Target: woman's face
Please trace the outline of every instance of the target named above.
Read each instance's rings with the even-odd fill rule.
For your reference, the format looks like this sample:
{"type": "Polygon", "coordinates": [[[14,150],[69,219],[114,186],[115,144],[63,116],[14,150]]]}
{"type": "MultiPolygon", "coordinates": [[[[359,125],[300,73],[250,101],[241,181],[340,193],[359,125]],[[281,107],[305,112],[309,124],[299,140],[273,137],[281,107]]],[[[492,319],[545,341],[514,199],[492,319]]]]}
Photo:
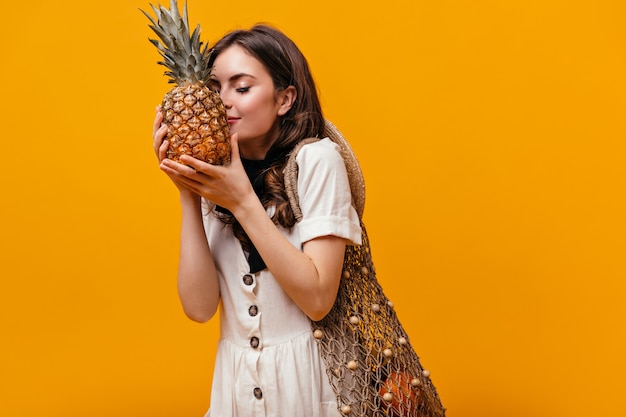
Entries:
{"type": "Polygon", "coordinates": [[[245,49],[237,45],[233,45],[220,53],[215,60],[211,84],[212,89],[218,91],[226,107],[231,134],[237,133],[241,156],[248,159],[262,159],[278,136],[278,117],[285,114],[291,106],[291,101],[285,92],[276,92],[272,78],[261,62],[247,53],[245,49]]]}

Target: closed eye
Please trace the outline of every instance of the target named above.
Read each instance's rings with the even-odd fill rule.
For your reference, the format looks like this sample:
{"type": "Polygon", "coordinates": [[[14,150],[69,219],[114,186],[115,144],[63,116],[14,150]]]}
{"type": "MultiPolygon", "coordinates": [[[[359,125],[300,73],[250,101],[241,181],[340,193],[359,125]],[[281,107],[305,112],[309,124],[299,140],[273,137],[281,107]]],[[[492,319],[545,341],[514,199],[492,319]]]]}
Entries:
{"type": "Polygon", "coordinates": [[[241,88],[237,88],[236,91],[237,92],[241,94],[247,93],[250,89],[250,87],[239,87],[241,88]]]}

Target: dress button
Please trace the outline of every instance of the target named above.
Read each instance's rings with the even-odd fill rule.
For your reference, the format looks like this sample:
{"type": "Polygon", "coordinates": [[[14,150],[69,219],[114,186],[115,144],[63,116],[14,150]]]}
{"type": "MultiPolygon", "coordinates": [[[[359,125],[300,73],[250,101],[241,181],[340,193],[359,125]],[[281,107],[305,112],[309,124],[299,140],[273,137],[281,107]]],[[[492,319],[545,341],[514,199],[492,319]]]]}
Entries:
{"type": "Polygon", "coordinates": [[[262,395],[262,390],[258,387],[257,387],[253,390],[255,398],[260,399],[261,399],[263,394],[262,395]]]}
{"type": "Polygon", "coordinates": [[[250,346],[255,349],[258,348],[259,344],[259,338],[257,337],[252,337],[250,340],[250,346]]]}
{"type": "Polygon", "coordinates": [[[257,315],[258,313],[258,307],[255,305],[251,305],[249,309],[249,315],[253,317],[257,315]]]}
{"type": "Polygon", "coordinates": [[[245,285],[249,286],[253,284],[254,280],[253,275],[249,274],[247,274],[243,276],[243,281],[245,285]]]}

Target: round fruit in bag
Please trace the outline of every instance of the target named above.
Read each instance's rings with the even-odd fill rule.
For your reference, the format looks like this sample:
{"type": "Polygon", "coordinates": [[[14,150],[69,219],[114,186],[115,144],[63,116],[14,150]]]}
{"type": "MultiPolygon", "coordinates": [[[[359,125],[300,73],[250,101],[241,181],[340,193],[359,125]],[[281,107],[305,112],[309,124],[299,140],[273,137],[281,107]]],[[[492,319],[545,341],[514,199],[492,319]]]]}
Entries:
{"type": "Polygon", "coordinates": [[[386,406],[389,406],[393,415],[398,417],[421,416],[418,413],[418,405],[419,389],[411,382],[416,379],[406,372],[391,372],[379,390],[379,394],[382,399],[382,403],[386,406]]]}

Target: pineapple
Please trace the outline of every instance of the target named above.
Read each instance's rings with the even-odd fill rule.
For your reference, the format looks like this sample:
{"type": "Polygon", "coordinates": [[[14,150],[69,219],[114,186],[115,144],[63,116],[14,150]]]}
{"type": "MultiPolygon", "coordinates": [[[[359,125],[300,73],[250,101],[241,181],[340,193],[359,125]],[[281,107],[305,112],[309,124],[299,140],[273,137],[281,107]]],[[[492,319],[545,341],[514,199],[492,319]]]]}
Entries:
{"type": "Polygon", "coordinates": [[[227,165],[230,161],[230,135],[225,108],[218,94],[207,88],[212,69],[208,65],[211,52],[199,39],[201,30],[199,24],[190,36],[187,7],[185,3],[182,17],[179,12],[176,0],[170,0],[170,10],[162,6],[158,7],[150,5],[156,15],[156,19],[141,9],[151,22],[150,28],[154,31],[160,40],[148,39],[158,50],[164,60],[157,63],[168,68],[164,74],[170,78],[168,82],[178,85],[166,93],[161,106],[164,117],[163,121],[168,127],[166,138],[170,144],[166,156],[176,162],[184,153],[214,165],[227,165]]]}

